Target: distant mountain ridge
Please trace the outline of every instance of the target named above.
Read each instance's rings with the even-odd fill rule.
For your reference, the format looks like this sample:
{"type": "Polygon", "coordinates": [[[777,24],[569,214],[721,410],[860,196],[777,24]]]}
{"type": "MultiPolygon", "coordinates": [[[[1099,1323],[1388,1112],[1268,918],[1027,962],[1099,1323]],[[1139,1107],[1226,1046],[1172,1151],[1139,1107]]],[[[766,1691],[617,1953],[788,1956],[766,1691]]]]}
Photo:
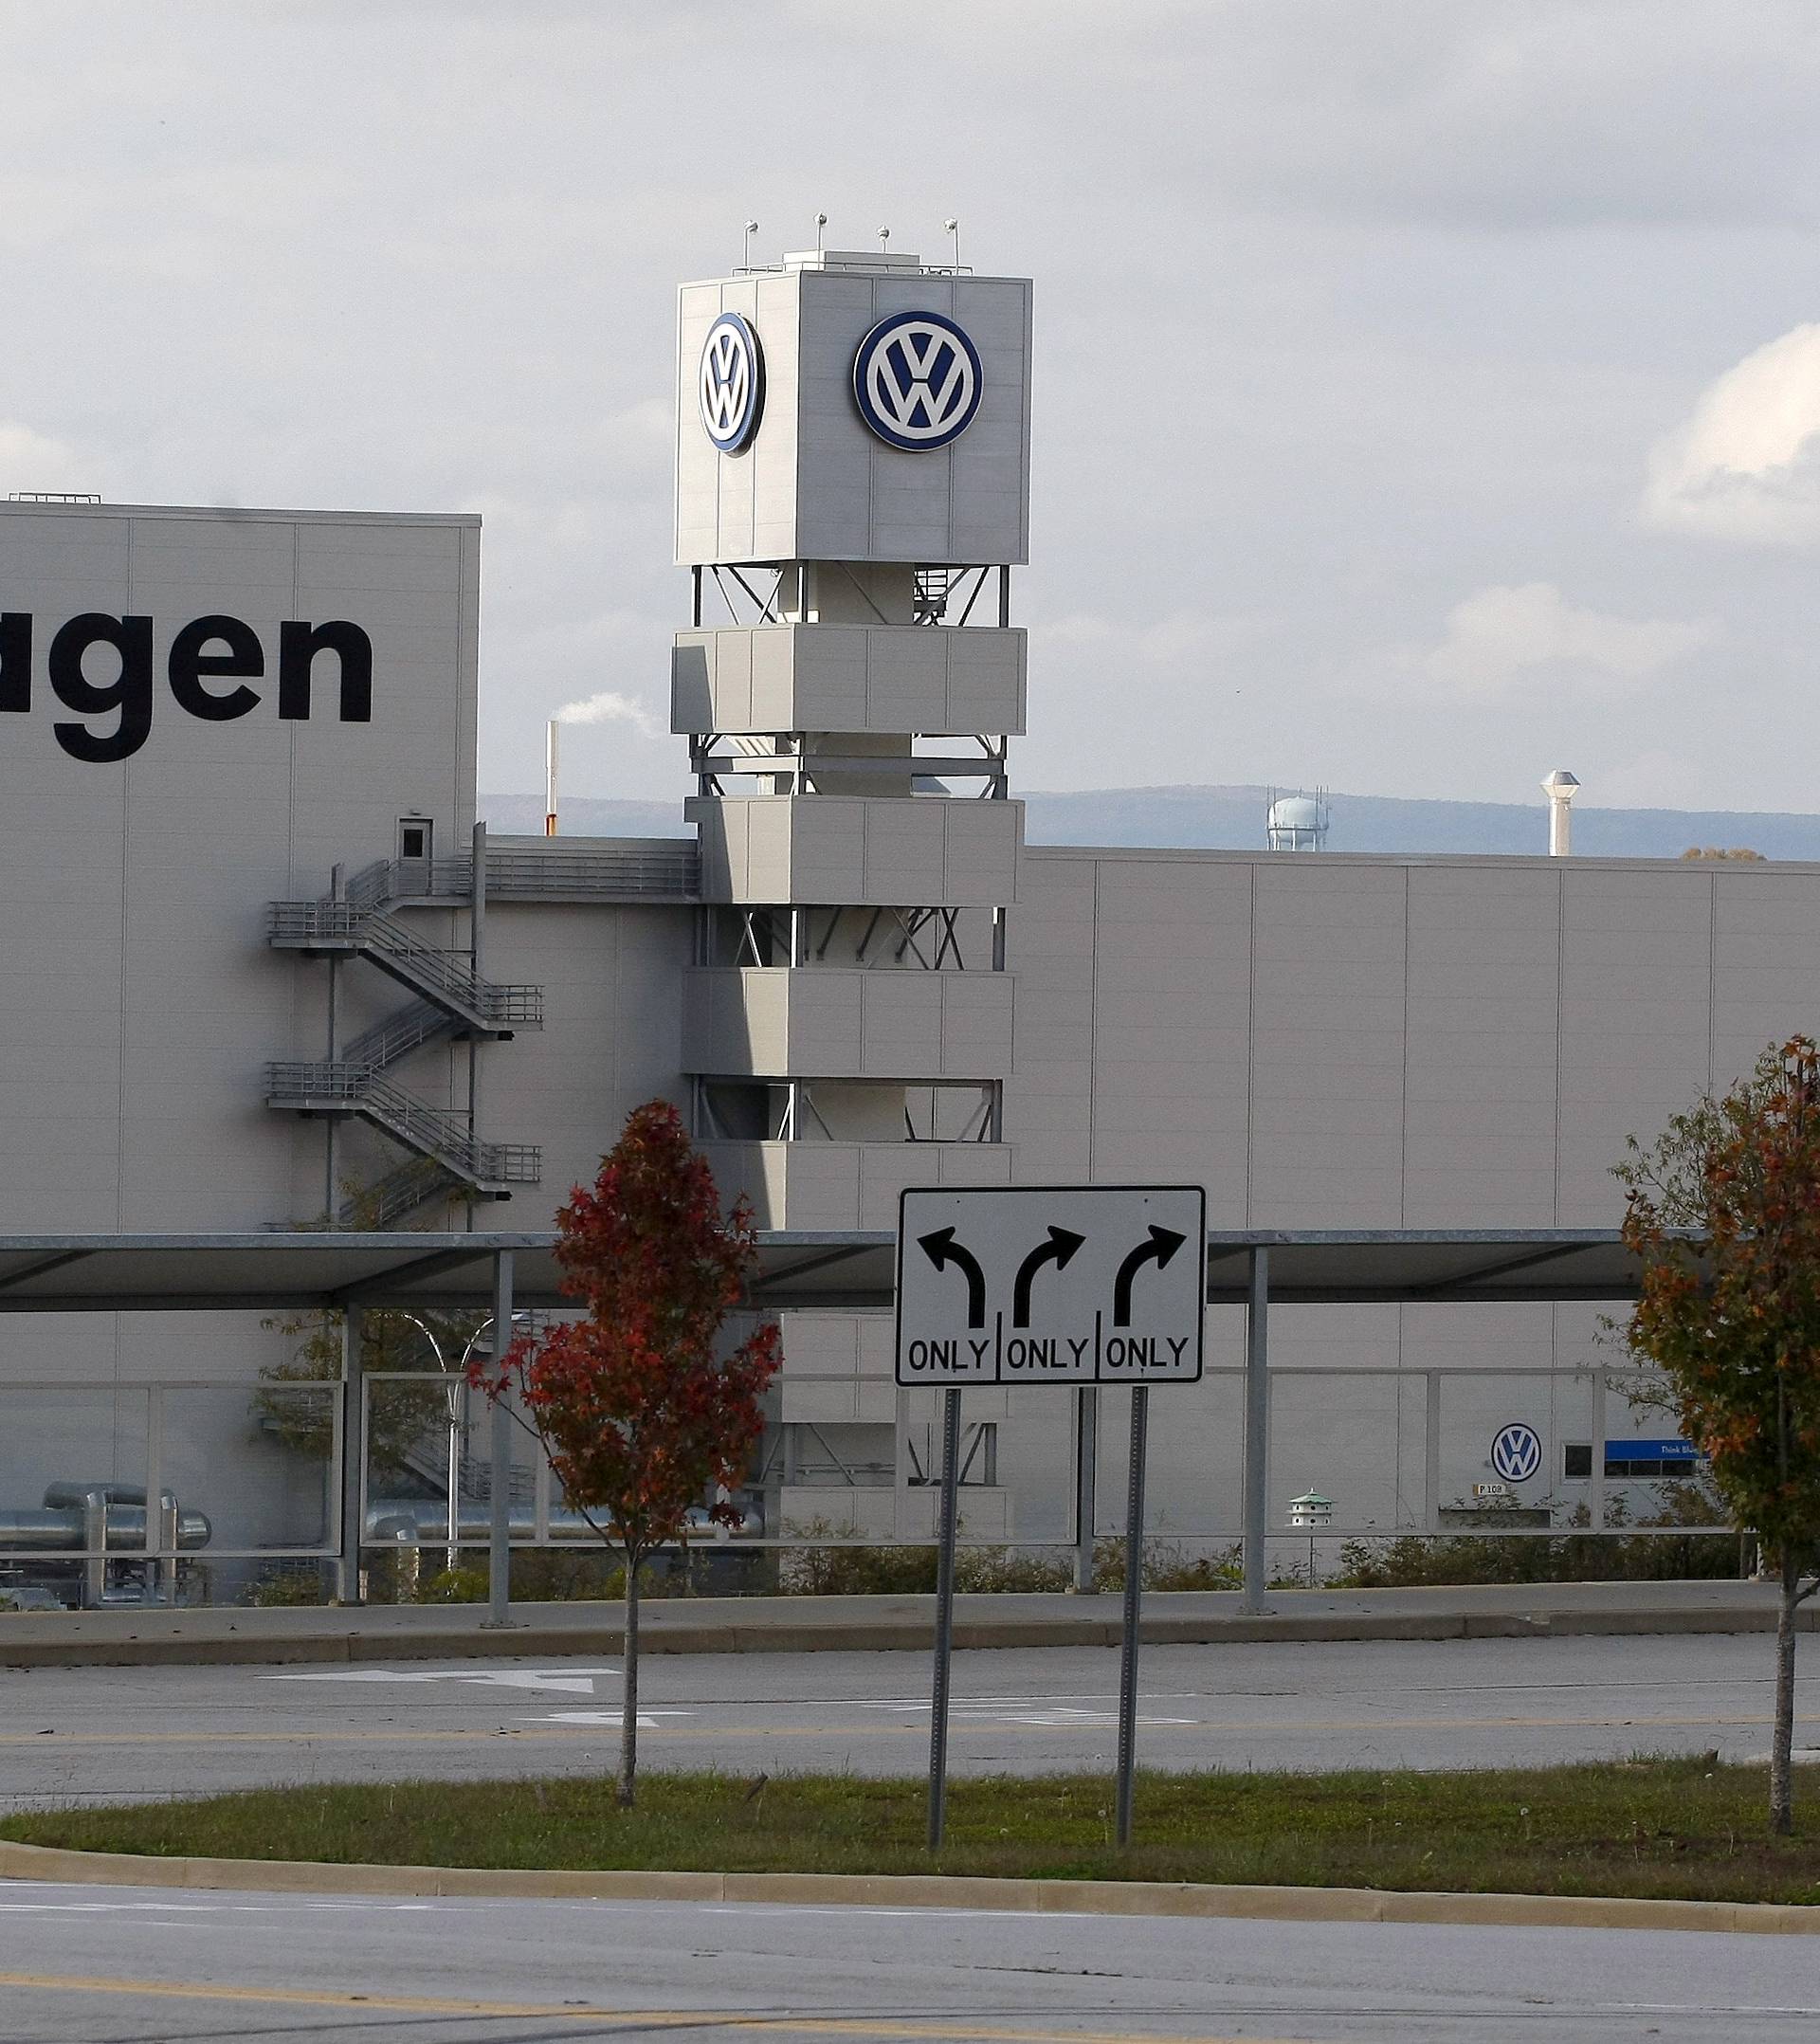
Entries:
{"type": "MultiPolygon", "coordinates": [[[[1022,793],[1030,843],[1241,849],[1263,849],[1269,790],[1253,784],[1022,793]]],[[[1332,792],[1329,851],[1375,853],[1543,854],[1547,847],[1547,812],[1539,797],[1534,805],[1377,796],[1332,792]]],[[[1820,814],[1587,808],[1574,812],[1574,849],[1588,856],[1676,858],[1694,846],[1755,850],[1769,859],[1820,860],[1820,814]]],[[[564,797],[561,815],[566,833],[609,836],[689,836],[679,803],[577,797],[564,797]]],[[[480,812],[495,830],[516,833],[542,830],[541,797],[494,794],[480,797],[480,812]]]]}

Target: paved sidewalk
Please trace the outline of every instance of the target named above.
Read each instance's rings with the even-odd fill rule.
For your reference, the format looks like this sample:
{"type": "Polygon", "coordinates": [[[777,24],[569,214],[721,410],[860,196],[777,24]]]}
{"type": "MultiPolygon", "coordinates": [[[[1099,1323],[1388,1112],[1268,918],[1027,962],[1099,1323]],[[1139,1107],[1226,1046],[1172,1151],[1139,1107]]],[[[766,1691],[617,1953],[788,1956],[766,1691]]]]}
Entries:
{"type": "MultiPolygon", "coordinates": [[[[419,1606],[172,1610],[146,1608],[93,1613],[0,1615],[0,1666],[288,1663],[617,1653],[622,1644],[617,1603],[515,1604],[509,1630],[489,1627],[483,1607],[419,1606]]],[[[1237,1592],[1154,1593],[1144,1600],[1143,1637],[1156,1644],[1766,1632],[1775,1627],[1775,1590],[1769,1582],[1702,1581],[1663,1583],[1551,1584],[1390,1591],[1272,1592],[1265,1615],[1246,1616],[1237,1592]]],[[[642,1637],[646,1652],[672,1653],[924,1651],[933,1639],[933,1597],[906,1597],[663,1598],[644,1605],[642,1637]]],[[[973,1649],[1111,1645],[1119,1637],[1120,1607],[1117,1595],[967,1595],[956,1598],[956,1645],[973,1649]]],[[[1798,1615],[1802,1631],[1820,1631],[1820,1610],[1810,1604],[1798,1615]]]]}

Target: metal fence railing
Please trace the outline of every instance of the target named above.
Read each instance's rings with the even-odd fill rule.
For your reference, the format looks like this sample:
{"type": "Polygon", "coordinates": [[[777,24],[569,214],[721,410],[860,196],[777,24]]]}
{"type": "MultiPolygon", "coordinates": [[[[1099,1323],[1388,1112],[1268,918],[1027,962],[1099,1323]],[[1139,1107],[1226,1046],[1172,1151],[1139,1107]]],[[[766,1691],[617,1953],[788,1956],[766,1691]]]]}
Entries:
{"type": "Polygon", "coordinates": [[[372,1068],[339,1060],[276,1061],[267,1066],[267,1103],[273,1106],[301,1111],[338,1107],[363,1115],[406,1146],[436,1160],[476,1186],[537,1183],[540,1168],[540,1149],[537,1145],[491,1142],[474,1137],[462,1114],[428,1105],[377,1075],[372,1068]]]}
{"type": "MultiPolygon", "coordinates": [[[[72,1603],[245,1599],[273,1569],[331,1562],[355,1525],[360,1546],[457,1551],[475,1562],[488,1542],[495,1475],[505,1483],[513,1547],[578,1550],[594,1542],[533,1437],[513,1426],[506,1469],[495,1472],[488,1409],[457,1370],[366,1373],[357,1405],[358,1517],[344,1529],[346,1391],[337,1380],[278,1377],[271,1364],[238,1383],[179,1379],[134,1385],[49,1379],[0,1386],[0,1587],[48,1580],[72,1603]]],[[[1649,1390],[1632,1368],[1358,1367],[1285,1364],[1272,1369],[1265,1556],[1271,1574],[1300,1574],[1313,1538],[1329,1569],[1343,1542],[1457,1538],[1516,1543],[1573,1539],[1592,1560],[1599,1542],[1736,1535],[1720,1515],[1678,1525],[1605,1524],[1608,1508],[1647,1501],[1655,1487],[1602,1473],[1624,1431],[1673,1433],[1647,1403],[1632,1415],[1629,1395],[1649,1390]],[[1469,1496],[1485,1421],[1525,1409],[1539,1419],[1556,1463],[1522,1500],[1550,1513],[1544,1525],[1471,1527],[1444,1520],[1454,1500],[1469,1496]],[[1289,1497],[1308,1487],[1310,1451],[1348,1413],[1370,1418],[1374,1399],[1382,1424],[1359,1433],[1359,1468],[1385,1502],[1309,1528],[1285,1522],[1289,1497]],[[1568,1439],[1593,1447],[1588,1477],[1564,1485],[1558,1449],[1568,1439]]],[[[932,1393],[898,1390],[875,1372],[787,1365],[773,1397],[772,1441],[792,1427],[806,1435],[795,1453],[758,1458],[747,1524],[732,1534],[699,1529],[716,1552],[928,1547],[933,1542],[928,1439],[932,1393]]],[[[963,1493],[962,1545],[978,1550],[1057,1554],[1123,1533],[1122,1391],[1104,1393],[1092,1493],[1105,1502],[1083,1526],[1078,1508],[1076,1401],[1056,1392],[980,1401],[978,1427],[1000,1429],[995,1463],[975,1444],[974,1481],[963,1493]],[[1006,1427],[1022,1427],[1012,1452],[1003,1445],[1006,1427]]],[[[1226,1555],[1243,1540],[1242,1366],[1216,1363],[1200,1384],[1155,1398],[1148,1540],[1190,1554],[1226,1555]]]]}
{"type": "MultiPolygon", "coordinates": [[[[592,901],[640,900],[691,901],[700,898],[700,855],[693,839],[596,839],[581,841],[555,838],[539,841],[491,840],[486,854],[486,891],[489,898],[592,901]]],[[[376,860],[344,882],[341,897],[357,910],[369,911],[406,902],[465,903],[473,892],[472,856],[463,855],[426,860],[376,860]]]]}
{"type": "Polygon", "coordinates": [[[356,949],[431,999],[490,1028],[533,1027],[542,1024],[542,988],[495,983],[475,973],[469,952],[431,942],[415,927],[376,908],[360,905],[347,899],[275,902],[268,907],[267,933],[272,943],[294,948],[328,945],[356,949]]]}

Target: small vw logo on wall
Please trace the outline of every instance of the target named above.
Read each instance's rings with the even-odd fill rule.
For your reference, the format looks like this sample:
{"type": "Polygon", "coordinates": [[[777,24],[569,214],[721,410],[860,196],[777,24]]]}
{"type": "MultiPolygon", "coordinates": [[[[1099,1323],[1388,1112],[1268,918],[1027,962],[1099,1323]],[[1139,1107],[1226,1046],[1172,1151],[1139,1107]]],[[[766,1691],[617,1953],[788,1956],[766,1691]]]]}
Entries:
{"type": "Polygon", "coordinates": [[[724,453],[737,452],[749,444],[758,426],[764,396],[762,356],[756,333],[746,319],[736,314],[723,314],[711,325],[702,349],[699,381],[701,416],[709,440],[724,453]]]}
{"type": "Polygon", "coordinates": [[[1537,1432],[1526,1423],[1513,1423],[1501,1429],[1494,1438],[1490,1457],[1493,1469],[1499,1477],[1508,1482],[1523,1482],[1536,1475],[1542,1461],[1542,1444],[1537,1432]]]}
{"type": "Polygon", "coordinates": [[[979,356],[971,339],[957,324],[935,313],[898,314],[875,326],[860,343],[853,364],[853,391],[858,407],[871,431],[895,447],[919,451],[945,447],[964,432],[977,412],[984,388],[979,356]]]}

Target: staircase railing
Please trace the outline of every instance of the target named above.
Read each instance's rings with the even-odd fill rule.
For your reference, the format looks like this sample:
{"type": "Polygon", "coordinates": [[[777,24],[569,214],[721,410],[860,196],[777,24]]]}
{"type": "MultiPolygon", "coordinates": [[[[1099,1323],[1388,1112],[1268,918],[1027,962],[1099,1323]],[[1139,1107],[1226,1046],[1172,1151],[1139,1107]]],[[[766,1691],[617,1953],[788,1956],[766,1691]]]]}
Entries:
{"type": "MultiPolygon", "coordinates": [[[[592,900],[693,900],[699,896],[701,856],[693,839],[522,840],[497,838],[488,841],[485,887],[489,898],[592,900]]],[[[357,910],[373,910],[406,901],[465,902],[472,896],[472,856],[463,855],[427,861],[377,860],[345,881],[341,898],[357,910]]]]}
{"type": "Polygon", "coordinates": [[[459,1114],[427,1105],[367,1069],[339,1061],[276,1061],[267,1068],[267,1104],[295,1110],[343,1111],[360,1114],[417,1154],[433,1159],[464,1181],[480,1188],[537,1182],[541,1153],[537,1145],[485,1142],[476,1138],[459,1114]]]}
{"type": "Polygon", "coordinates": [[[350,1040],[337,1054],[336,1061],[379,1072],[412,1051],[447,1034],[455,1024],[453,1018],[439,1004],[426,999],[412,1002],[350,1040]]]}
{"type": "Polygon", "coordinates": [[[492,1030],[542,1025],[542,988],[498,984],[476,975],[467,952],[429,942],[410,925],[376,908],[360,906],[351,900],[322,899],[269,903],[267,933],[272,943],[302,949],[324,943],[356,949],[432,1000],[456,1012],[459,1018],[492,1030]]]}
{"type": "Polygon", "coordinates": [[[433,1158],[413,1156],[341,1202],[336,1225],[346,1230],[384,1230],[440,1195],[451,1195],[461,1189],[461,1181],[433,1158]]]}

